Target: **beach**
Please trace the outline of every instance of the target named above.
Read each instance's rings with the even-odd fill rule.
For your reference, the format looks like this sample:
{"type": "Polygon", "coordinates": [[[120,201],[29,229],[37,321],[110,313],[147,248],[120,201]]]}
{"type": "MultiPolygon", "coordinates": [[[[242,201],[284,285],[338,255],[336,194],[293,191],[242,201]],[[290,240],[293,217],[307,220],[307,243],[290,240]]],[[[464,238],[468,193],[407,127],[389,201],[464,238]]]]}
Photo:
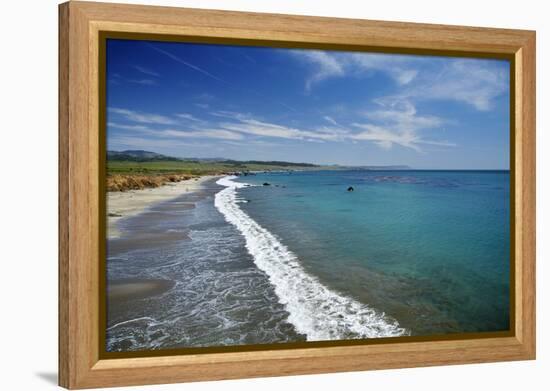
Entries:
{"type": "Polygon", "coordinates": [[[216,183],[217,177],[207,177],[192,190],[180,191],[175,189],[186,189],[185,185],[135,192],[132,198],[122,194],[114,194],[118,200],[126,197],[134,202],[132,209],[128,208],[125,217],[120,217],[118,221],[120,235],[109,237],[107,247],[107,284],[110,288],[107,297],[107,351],[118,351],[186,347],[271,343],[306,340],[306,336],[297,332],[294,326],[288,322],[289,314],[279,299],[267,275],[256,266],[253,257],[247,252],[245,239],[238,230],[228,223],[215,206],[215,197],[224,187],[216,183]],[[133,200],[139,197],[139,203],[133,200]]]}
{"type": "Polygon", "coordinates": [[[200,189],[204,182],[217,177],[215,176],[204,176],[165,184],[159,187],[134,190],[130,190],[122,192],[108,192],[106,201],[107,205],[107,219],[108,223],[107,234],[108,238],[114,238],[119,237],[121,233],[117,227],[117,222],[126,217],[133,216],[140,213],[153,204],[175,198],[183,194],[196,191],[200,189]]]}

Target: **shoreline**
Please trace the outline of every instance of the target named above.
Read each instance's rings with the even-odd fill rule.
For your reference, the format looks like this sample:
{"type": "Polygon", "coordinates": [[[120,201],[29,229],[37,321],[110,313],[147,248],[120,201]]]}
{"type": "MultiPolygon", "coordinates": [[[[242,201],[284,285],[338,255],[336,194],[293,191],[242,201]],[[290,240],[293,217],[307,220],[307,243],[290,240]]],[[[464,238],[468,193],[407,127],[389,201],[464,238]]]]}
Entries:
{"type": "Polygon", "coordinates": [[[214,183],[219,179],[209,179],[195,192],[184,193],[170,200],[152,205],[142,213],[119,222],[122,238],[111,240],[108,247],[107,275],[110,293],[107,298],[107,350],[111,351],[210,346],[218,344],[227,345],[274,343],[281,341],[305,341],[305,336],[299,335],[288,321],[284,306],[280,303],[268,278],[254,263],[245,246],[245,239],[219,212],[214,204],[214,198],[224,187],[214,183]],[[241,310],[235,312],[235,300],[239,300],[241,310]]]}
{"type": "Polygon", "coordinates": [[[190,193],[200,190],[205,181],[221,177],[220,175],[208,175],[175,182],[170,182],[158,187],[135,190],[128,190],[123,192],[117,191],[107,192],[106,198],[107,228],[107,238],[112,239],[121,238],[121,233],[116,224],[123,218],[137,215],[156,203],[170,200],[183,194],[190,193]]]}
{"type": "Polygon", "coordinates": [[[249,184],[232,181],[238,177],[230,175],[217,180],[217,184],[226,187],[215,195],[214,205],[229,224],[233,225],[245,239],[246,249],[252,257],[257,268],[266,273],[279,301],[285,308],[289,315],[287,321],[294,326],[295,330],[309,341],[319,341],[335,339],[348,339],[394,337],[408,335],[410,331],[400,326],[397,320],[388,316],[383,312],[325,285],[303,267],[298,256],[293,252],[271,232],[262,226],[240,207],[238,190],[251,185],[249,184]]]}

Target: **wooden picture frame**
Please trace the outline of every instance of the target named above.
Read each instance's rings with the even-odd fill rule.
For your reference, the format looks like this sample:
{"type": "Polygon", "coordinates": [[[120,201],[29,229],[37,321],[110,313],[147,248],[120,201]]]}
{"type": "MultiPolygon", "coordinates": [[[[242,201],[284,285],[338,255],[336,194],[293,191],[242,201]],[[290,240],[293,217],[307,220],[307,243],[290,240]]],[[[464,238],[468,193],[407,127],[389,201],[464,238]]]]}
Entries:
{"type": "Polygon", "coordinates": [[[70,1],[59,6],[59,384],[69,389],[303,374],[533,359],[535,355],[535,32],[531,31],[282,15],[70,1]],[[101,236],[102,184],[102,155],[105,147],[100,124],[104,120],[99,100],[104,86],[100,85],[100,37],[104,33],[158,35],[166,39],[259,44],[287,47],[349,49],[388,52],[506,58],[513,64],[511,75],[511,135],[512,209],[512,295],[513,327],[509,333],[471,338],[424,339],[377,341],[370,343],[224,352],[142,357],[104,358],[100,350],[100,289],[102,277],[99,262],[104,240],[101,236]]]}

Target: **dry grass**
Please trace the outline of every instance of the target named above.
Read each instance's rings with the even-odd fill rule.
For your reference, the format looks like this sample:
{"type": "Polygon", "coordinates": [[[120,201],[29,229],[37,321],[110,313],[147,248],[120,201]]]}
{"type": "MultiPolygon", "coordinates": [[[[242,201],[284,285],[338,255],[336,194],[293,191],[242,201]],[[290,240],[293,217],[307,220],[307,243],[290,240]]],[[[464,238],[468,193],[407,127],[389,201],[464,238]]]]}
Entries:
{"type": "Polygon", "coordinates": [[[116,174],[107,176],[107,191],[118,191],[137,190],[147,188],[156,188],[170,182],[177,182],[194,178],[195,176],[187,174],[145,175],[139,174],[134,175],[132,174],[128,175],[116,174]]]}

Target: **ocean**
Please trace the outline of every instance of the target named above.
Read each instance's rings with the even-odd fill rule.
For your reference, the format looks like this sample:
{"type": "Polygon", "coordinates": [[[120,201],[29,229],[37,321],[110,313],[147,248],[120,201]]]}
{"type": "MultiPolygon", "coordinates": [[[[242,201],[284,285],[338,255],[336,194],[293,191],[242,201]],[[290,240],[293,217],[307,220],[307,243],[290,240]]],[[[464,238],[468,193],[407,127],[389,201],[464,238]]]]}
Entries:
{"type": "Polygon", "coordinates": [[[120,227],[125,236],[108,241],[107,281],[132,278],[159,278],[175,281],[174,287],[161,295],[119,305],[107,305],[107,350],[111,351],[388,337],[408,335],[445,335],[456,333],[509,330],[510,262],[510,179],[508,171],[404,171],[328,170],[269,173],[223,178],[209,184],[200,192],[155,205],[142,214],[121,220],[120,227]],[[171,233],[166,240],[130,240],[144,231],[171,233]]]}

